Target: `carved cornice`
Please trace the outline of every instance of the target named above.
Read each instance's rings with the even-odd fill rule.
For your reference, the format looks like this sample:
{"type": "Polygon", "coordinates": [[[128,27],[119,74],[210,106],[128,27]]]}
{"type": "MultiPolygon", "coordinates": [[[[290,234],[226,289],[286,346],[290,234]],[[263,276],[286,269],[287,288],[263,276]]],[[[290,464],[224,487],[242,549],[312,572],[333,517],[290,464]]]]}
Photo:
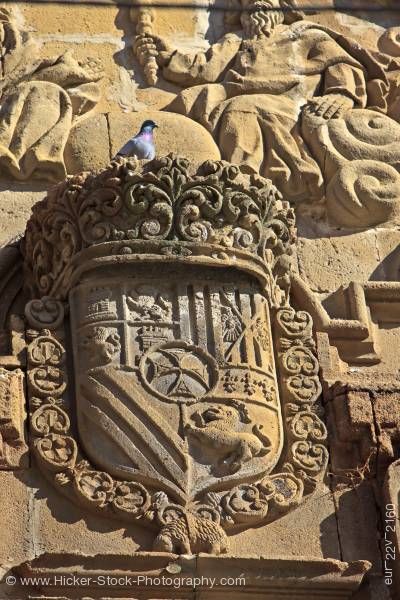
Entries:
{"type": "Polygon", "coordinates": [[[25,281],[31,297],[51,296],[63,300],[76,279],[85,271],[96,266],[100,262],[114,264],[141,262],[175,262],[180,260],[186,263],[238,268],[250,272],[258,278],[268,290],[273,305],[281,306],[287,296],[291,253],[294,240],[294,214],[271,182],[256,175],[245,175],[239,167],[222,162],[205,162],[193,174],[186,159],[171,156],[142,165],[130,159],[113,162],[104,170],[95,174],[84,173],[70,178],[52,189],[44,200],[35,205],[27,228],[25,242],[25,281]]]}
{"type": "Polygon", "coordinates": [[[116,599],[131,597],[133,580],[135,584],[135,597],[161,597],[166,600],[181,597],[190,598],[193,594],[202,595],[210,600],[216,600],[227,596],[227,588],[230,599],[241,600],[254,596],[269,600],[279,597],[288,598],[310,598],[317,600],[352,599],[371,566],[369,562],[361,560],[347,562],[331,559],[284,558],[249,555],[212,557],[202,554],[195,556],[178,556],[165,553],[139,552],[132,555],[97,553],[95,557],[72,554],[56,554],[42,553],[39,557],[21,564],[12,570],[17,577],[30,577],[34,581],[42,580],[40,593],[43,600],[56,600],[61,596],[66,599],[75,598],[82,588],[79,584],[67,579],[73,572],[77,579],[85,577],[89,581],[91,594],[97,596],[97,586],[100,594],[105,591],[105,587],[95,583],[101,581],[100,576],[105,579],[118,577],[120,582],[112,597],[116,599]],[[238,581],[237,585],[223,585],[224,579],[238,581]],[[215,584],[211,590],[206,578],[214,578],[215,584]],[[179,591],[179,595],[169,581],[173,580],[179,591]],[[69,580],[68,587],[61,584],[69,580]],[[166,583],[160,586],[163,576],[166,583]],[[195,592],[193,585],[195,579],[195,592]]]}

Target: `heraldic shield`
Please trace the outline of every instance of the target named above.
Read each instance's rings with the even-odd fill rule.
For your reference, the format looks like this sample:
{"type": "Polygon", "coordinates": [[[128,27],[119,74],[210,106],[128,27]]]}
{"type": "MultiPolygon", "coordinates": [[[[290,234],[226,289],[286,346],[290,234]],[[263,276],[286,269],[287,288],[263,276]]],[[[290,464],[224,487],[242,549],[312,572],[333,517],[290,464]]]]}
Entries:
{"type": "Polygon", "coordinates": [[[25,235],[25,266],[30,298],[26,308],[31,343],[28,348],[31,421],[35,452],[40,465],[62,491],[87,506],[106,515],[136,521],[156,529],[154,549],[173,552],[226,552],[229,531],[272,520],[300,503],[305,494],[311,493],[326,466],[325,428],[318,415],[319,382],[309,314],[292,310],[288,303],[294,224],[293,213],[270,182],[226,163],[205,163],[194,172],[186,160],[168,157],[144,166],[121,159],[98,174],[77,176],[58,186],[34,210],[25,235]]]}

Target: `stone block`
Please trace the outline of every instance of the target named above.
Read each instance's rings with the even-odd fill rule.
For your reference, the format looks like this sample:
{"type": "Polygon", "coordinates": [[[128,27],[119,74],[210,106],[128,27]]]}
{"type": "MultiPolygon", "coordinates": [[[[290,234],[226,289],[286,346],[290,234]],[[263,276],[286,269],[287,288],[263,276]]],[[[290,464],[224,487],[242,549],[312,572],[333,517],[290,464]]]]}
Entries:
{"type": "Polygon", "coordinates": [[[351,281],[362,282],[369,279],[379,264],[379,257],[376,245],[376,235],[374,231],[358,233],[337,237],[332,236],[313,239],[300,238],[298,244],[298,251],[299,271],[301,275],[308,283],[313,291],[320,292],[333,292],[341,286],[347,286],[351,281]]]}
{"type": "Polygon", "coordinates": [[[123,145],[123,144],[139,131],[141,125],[144,120],[151,119],[157,123],[158,127],[155,131],[154,135],[156,147],[156,156],[161,157],[173,153],[184,157],[196,164],[200,164],[206,160],[220,160],[219,150],[211,136],[205,128],[184,116],[166,112],[146,111],[125,114],[112,113],[108,114],[111,151],[113,157],[123,145]]]}

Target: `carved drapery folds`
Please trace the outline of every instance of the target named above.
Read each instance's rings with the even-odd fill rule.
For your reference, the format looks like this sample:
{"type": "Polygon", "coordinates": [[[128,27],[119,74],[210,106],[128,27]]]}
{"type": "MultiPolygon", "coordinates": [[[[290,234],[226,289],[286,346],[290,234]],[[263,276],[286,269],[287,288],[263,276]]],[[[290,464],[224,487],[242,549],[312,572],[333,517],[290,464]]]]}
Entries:
{"type": "Polygon", "coordinates": [[[383,54],[378,53],[355,32],[355,38],[318,23],[292,8],[292,3],[276,0],[269,3],[275,10],[273,17],[259,1],[236,2],[235,27],[227,14],[229,30],[205,50],[188,51],[180,46],[172,36],[159,36],[154,30],[151,14],[143,8],[142,23],[134,16],[138,29],[133,48],[144,69],[149,85],[154,85],[158,73],[159,86],[172,83],[179,88],[166,110],[186,116],[204,126],[213,136],[224,160],[241,164],[271,179],[288,200],[303,211],[326,217],[329,225],[350,228],[365,228],[380,224],[387,226],[400,223],[400,178],[398,165],[399,125],[399,91],[398,28],[384,32],[378,43],[383,54]]]}
{"type": "Polygon", "coordinates": [[[288,285],[294,230],[293,213],[269,180],[243,174],[239,168],[226,163],[204,163],[194,174],[185,159],[168,157],[144,166],[128,161],[115,162],[101,173],[74,177],[53,189],[45,200],[37,204],[27,228],[25,247],[25,274],[31,299],[25,311],[29,322],[28,373],[31,429],[36,458],[55,486],[80,503],[109,517],[146,524],[155,530],[154,550],[180,553],[226,552],[229,531],[271,521],[298,505],[322,477],[327,463],[326,430],[320,417],[318,367],[313,344],[311,317],[288,306],[288,285]],[[69,313],[74,361],[75,398],[68,379],[64,340],[68,324],[62,315],[69,313]]]}
{"type": "Polygon", "coordinates": [[[24,181],[34,178],[58,181],[66,175],[66,168],[64,162],[64,151],[72,126],[80,116],[93,108],[100,100],[100,90],[97,83],[101,76],[101,70],[96,60],[88,60],[86,64],[79,63],[69,51],[51,58],[40,58],[40,44],[35,42],[27,31],[21,30],[20,19],[6,9],[1,7],[0,16],[2,75],[0,90],[2,101],[0,111],[0,162],[2,175],[24,181]]]}

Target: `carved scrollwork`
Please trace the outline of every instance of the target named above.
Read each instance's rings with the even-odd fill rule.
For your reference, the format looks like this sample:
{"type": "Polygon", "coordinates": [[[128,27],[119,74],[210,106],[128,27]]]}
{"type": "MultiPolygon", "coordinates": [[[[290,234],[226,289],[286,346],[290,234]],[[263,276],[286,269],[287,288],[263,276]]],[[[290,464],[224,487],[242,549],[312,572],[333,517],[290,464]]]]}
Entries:
{"type": "Polygon", "coordinates": [[[53,338],[48,330],[43,330],[42,335],[38,335],[28,347],[28,359],[31,367],[28,373],[28,382],[31,392],[40,398],[45,398],[49,396],[56,399],[62,395],[66,388],[66,382],[63,371],[60,368],[64,361],[65,355],[65,351],[59,342],[53,338]]]}
{"type": "MultiPolygon", "coordinates": [[[[332,178],[327,187],[326,196],[326,207],[328,217],[331,223],[348,227],[356,227],[367,222],[369,227],[383,223],[397,223],[399,219],[399,211],[398,207],[400,196],[399,192],[400,182],[400,176],[395,167],[383,162],[383,142],[385,133],[390,135],[394,128],[398,129],[397,135],[399,135],[399,125],[394,121],[387,119],[387,133],[380,128],[380,134],[382,141],[382,145],[377,146],[378,152],[382,152],[381,160],[352,160],[340,168],[332,178]]],[[[397,161],[399,156],[397,150],[396,155],[397,161]]],[[[375,135],[377,130],[372,129],[375,135]]],[[[364,131],[368,130],[366,125],[364,131]]]]}
{"type": "Polygon", "coordinates": [[[301,479],[289,473],[280,473],[267,478],[260,483],[260,487],[264,487],[267,482],[268,487],[268,491],[272,485],[274,488],[274,493],[272,497],[273,508],[277,509],[280,512],[285,512],[289,507],[298,505],[300,502],[303,496],[304,487],[301,479]]]}
{"type": "Polygon", "coordinates": [[[43,335],[39,335],[35,340],[28,348],[28,355],[30,363],[34,365],[42,365],[54,366],[62,364],[64,358],[65,352],[60,343],[51,336],[49,331],[43,330],[43,335]]]}
{"type": "Polygon", "coordinates": [[[307,335],[311,335],[312,322],[311,317],[306,311],[295,311],[292,307],[288,307],[281,310],[277,313],[277,320],[284,336],[290,338],[296,337],[307,334],[307,335]]]}
{"type": "MultiPolygon", "coordinates": [[[[280,304],[287,293],[287,274],[291,267],[290,257],[294,240],[294,218],[291,210],[271,182],[256,175],[246,175],[236,166],[225,163],[206,161],[194,175],[187,160],[172,155],[147,164],[142,172],[134,161],[114,162],[106,169],[94,175],[84,174],[70,178],[52,190],[44,201],[36,206],[27,228],[25,247],[26,285],[36,297],[49,295],[66,298],[77,254],[93,246],[115,241],[183,241],[190,247],[180,250],[182,256],[191,256],[194,246],[208,245],[212,248],[196,249],[197,256],[220,256],[223,248],[239,251],[258,258],[257,269],[261,268],[268,279],[272,302],[280,304]]],[[[168,246],[160,243],[151,250],[163,256],[175,256],[176,245],[168,246]]],[[[115,251],[126,257],[131,248],[125,244],[115,251]]],[[[114,250],[107,246],[102,251],[113,254],[114,250]]],[[[142,251],[137,246],[133,252],[142,251]]]]}
{"type": "Polygon", "coordinates": [[[278,349],[279,361],[282,370],[284,410],[289,435],[287,456],[287,465],[295,466],[293,475],[303,481],[308,490],[314,486],[319,478],[323,476],[328,459],[328,453],[324,443],[327,437],[326,427],[320,418],[321,408],[319,401],[321,386],[318,376],[318,362],[314,352],[314,343],[311,337],[312,331],[312,324],[311,317],[303,311],[296,312],[291,308],[277,310],[276,322],[278,327],[279,345],[278,349]]]}
{"type": "Polygon", "coordinates": [[[31,418],[31,425],[35,433],[40,434],[47,435],[51,433],[59,434],[66,433],[70,426],[70,421],[68,415],[58,407],[53,404],[44,404],[37,410],[33,414],[31,418]]]}
{"type": "Polygon", "coordinates": [[[57,329],[63,323],[64,317],[64,307],[62,303],[47,296],[45,296],[37,300],[32,300],[26,304],[25,311],[25,315],[30,326],[36,329],[46,328],[49,329],[57,329]]]}
{"type": "Polygon", "coordinates": [[[296,437],[304,439],[309,439],[315,441],[320,441],[326,439],[327,435],[326,427],[314,412],[303,411],[296,414],[291,422],[291,430],[296,437]]]}
{"type": "Polygon", "coordinates": [[[150,495],[144,486],[137,482],[117,482],[114,489],[114,496],[112,502],[114,509],[118,512],[125,513],[133,517],[138,518],[145,515],[151,504],[151,499],[150,495]]]}
{"type": "Polygon", "coordinates": [[[328,459],[328,455],[326,447],[320,444],[316,444],[311,440],[307,440],[303,441],[298,441],[293,444],[292,449],[294,462],[303,469],[310,471],[320,473],[326,464],[328,459]]]}
{"type": "Polygon", "coordinates": [[[309,349],[303,346],[295,346],[291,348],[283,355],[282,360],[283,366],[288,373],[292,375],[301,375],[310,376],[318,373],[318,363],[315,356],[313,355],[309,349]]]}
{"type": "Polygon", "coordinates": [[[222,505],[227,517],[231,519],[234,524],[262,521],[267,516],[268,508],[268,502],[267,498],[260,490],[257,485],[241,484],[222,498],[222,505]]]}
{"type": "Polygon", "coordinates": [[[219,511],[221,522],[226,529],[230,529],[235,526],[252,525],[270,520],[282,513],[299,504],[303,496],[304,486],[300,478],[291,473],[280,473],[266,477],[258,483],[250,484],[241,484],[224,494],[209,493],[206,498],[207,502],[219,511]]]}
{"type": "Polygon", "coordinates": [[[87,244],[104,242],[114,238],[114,230],[111,221],[112,217],[117,216],[122,206],[122,199],[119,188],[120,179],[111,177],[103,188],[87,194],[83,193],[84,197],[79,207],[79,229],[83,239],[83,242],[87,244]]]}
{"type": "Polygon", "coordinates": [[[131,220],[132,225],[128,232],[129,239],[165,239],[168,235],[172,226],[173,220],[172,197],[172,188],[168,185],[173,183],[168,181],[158,182],[155,177],[155,182],[150,182],[146,186],[140,176],[136,175],[128,178],[128,182],[125,186],[123,191],[124,203],[131,220]]]}
{"type": "Polygon", "coordinates": [[[94,505],[102,507],[109,503],[113,496],[114,480],[106,473],[89,469],[76,469],[73,482],[74,488],[81,500],[90,505],[94,505]]]}
{"type": "Polygon", "coordinates": [[[302,403],[314,402],[318,398],[321,393],[321,385],[319,379],[312,376],[295,375],[288,378],[286,384],[289,390],[294,396],[296,401],[302,403]]]}
{"type": "Polygon", "coordinates": [[[50,394],[54,397],[60,397],[67,387],[59,368],[48,365],[45,365],[31,370],[28,376],[28,381],[31,388],[38,396],[44,397],[50,394]]]}
{"type": "Polygon", "coordinates": [[[77,445],[75,441],[72,437],[53,434],[40,438],[35,442],[35,447],[38,457],[41,461],[46,463],[46,467],[52,471],[61,471],[73,466],[75,462],[77,454],[77,445]]]}

